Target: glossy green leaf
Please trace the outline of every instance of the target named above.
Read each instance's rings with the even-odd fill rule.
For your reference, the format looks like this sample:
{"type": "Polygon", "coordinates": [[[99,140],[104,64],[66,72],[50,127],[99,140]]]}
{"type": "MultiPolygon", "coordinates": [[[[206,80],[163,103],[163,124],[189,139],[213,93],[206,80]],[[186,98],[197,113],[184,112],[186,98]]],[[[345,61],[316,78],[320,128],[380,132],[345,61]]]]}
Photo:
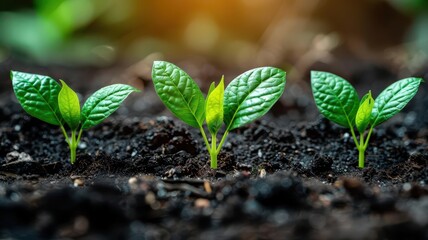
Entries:
{"type": "Polygon", "coordinates": [[[201,91],[197,85],[188,74],[176,66],[174,64],[162,61],[155,61],[153,65],[152,74],[155,90],[164,104],[173,114],[186,123],[194,127],[201,127],[205,119],[205,99],[201,91]]]}
{"type": "Polygon", "coordinates": [[[263,67],[247,71],[236,78],[227,86],[224,95],[224,121],[228,130],[231,130],[239,127],[251,122],[265,114],[281,96],[284,90],[286,81],[285,77],[286,73],[279,69],[271,67],[263,67]]]}
{"type": "Polygon", "coordinates": [[[60,81],[62,85],[61,91],[59,93],[58,97],[58,101],[60,112],[64,120],[72,130],[76,130],[79,125],[81,116],[80,115],[80,105],[79,100],[77,95],[64,81],[60,80],[60,81]]]}
{"type": "Polygon", "coordinates": [[[211,134],[216,134],[223,122],[223,108],[224,86],[224,78],[222,77],[221,81],[215,89],[211,91],[207,98],[206,105],[206,120],[208,128],[211,134]]]}
{"type": "Polygon", "coordinates": [[[371,117],[371,113],[374,105],[374,100],[371,95],[371,94],[370,90],[369,93],[368,93],[363,97],[357,112],[355,120],[356,126],[358,130],[360,133],[364,133],[365,129],[366,129],[370,122],[371,117]]]}
{"type": "Polygon", "coordinates": [[[371,122],[372,126],[376,126],[384,122],[392,117],[403,109],[407,104],[416,94],[420,84],[422,82],[422,78],[407,78],[396,82],[389,86],[383,91],[380,94],[375,100],[374,106],[372,111],[371,122]]]}
{"type": "Polygon", "coordinates": [[[25,111],[32,116],[51,124],[56,125],[60,125],[62,120],[58,104],[58,95],[62,87],[53,79],[47,76],[20,72],[15,71],[11,71],[11,76],[14,92],[19,102],[25,111]]]}
{"type": "Polygon", "coordinates": [[[115,84],[102,88],[94,93],[93,95],[88,98],[83,107],[81,116],[82,124],[82,128],[85,129],[92,127],[100,123],[115,111],[116,111],[124,100],[133,92],[139,92],[139,90],[131,86],[123,84],[115,84]]]}
{"type": "Polygon", "coordinates": [[[324,117],[344,127],[351,127],[354,125],[354,121],[359,105],[359,100],[357,92],[351,84],[344,79],[336,75],[327,72],[313,71],[311,73],[311,83],[314,99],[318,109],[324,117]]]}

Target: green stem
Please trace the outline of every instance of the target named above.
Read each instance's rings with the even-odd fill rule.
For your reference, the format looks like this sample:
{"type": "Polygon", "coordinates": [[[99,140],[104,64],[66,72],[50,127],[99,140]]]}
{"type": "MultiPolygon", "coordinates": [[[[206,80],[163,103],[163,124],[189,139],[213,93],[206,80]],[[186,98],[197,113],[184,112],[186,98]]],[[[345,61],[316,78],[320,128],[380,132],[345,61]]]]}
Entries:
{"type": "Polygon", "coordinates": [[[223,145],[227,137],[229,132],[226,130],[223,135],[221,140],[218,146],[217,147],[216,151],[219,153],[221,149],[221,148],[223,145]]]}
{"type": "Polygon", "coordinates": [[[364,133],[361,133],[360,136],[360,144],[358,148],[357,146],[359,153],[359,159],[358,164],[359,168],[364,168],[365,158],[365,152],[366,148],[364,142],[364,133]]]}
{"type": "Polygon", "coordinates": [[[205,132],[205,131],[201,125],[200,127],[200,131],[202,135],[207,148],[210,153],[211,153],[211,148],[206,135],[205,132]]]}
{"type": "Polygon", "coordinates": [[[213,152],[210,153],[211,163],[211,165],[210,165],[212,169],[217,169],[217,158],[218,154],[217,153],[213,151],[213,152]]]}
{"type": "Polygon", "coordinates": [[[360,148],[359,151],[359,168],[364,168],[365,156],[365,150],[364,148],[360,148]]]}
{"type": "Polygon", "coordinates": [[[360,134],[360,143],[358,143],[358,140],[355,134],[353,126],[350,123],[349,118],[348,121],[350,128],[351,133],[355,144],[359,152],[359,157],[358,164],[360,168],[364,168],[365,155],[365,151],[366,147],[364,141],[364,133],[360,134]]]}
{"type": "Polygon", "coordinates": [[[216,169],[217,167],[217,161],[218,155],[220,152],[221,148],[223,145],[227,137],[229,132],[226,130],[223,135],[221,140],[218,146],[216,146],[216,133],[212,138],[212,151],[210,152],[211,162],[211,167],[212,169],[216,169]]]}
{"type": "Polygon", "coordinates": [[[217,133],[213,134],[211,132],[211,145],[209,142],[204,130],[202,126],[200,126],[200,131],[202,135],[207,148],[210,155],[210,165],[212,169],[217,169],[217,163],[218,155],[221,149],[221,148],[225,141],[229,132],[226,130],[222,137],[221,141],[220,142],[218,146],[217,143],[217,139],[216,137],[217,133]]]}
{"type": "Polygon", "coordinates": [[[364,139],[364,133],[360,135],[360,145],[358,149],[359,151],[359,166],[360,168],[364,168],[365,160],[365,151],[367,148],[369,141],[370,138],[373,130],[373,127],[371,127],[365,140],[364,139]]]}
{"type": "Polygon", "coordinates": [[[69,144],[70,140],[68,135],[63,125],[61,124],[60,123],[60,128],[65,138],[67,143],[69,144]]]}
{"type": "Polygon", "coordinates": [[[216,134],[212,134],[211,144],[212,143],[210,154],[210,164],[212,169],[217,169],[217,157],[218,153],[216,145],[216,134]]]}
{"type": "Polygon", "coordinates": [[[354,142],[358,149],[360,146],[360,144],[359,144],[356,136],[354,130],[353,126],[350,124],[350,129],[354,142]]]}
{"type": "Polygon", "coordinates": [[[366,140],[364,144],[364,148],[367,148],[369,140],[371,136],[373,129],[373,127],[371,127],[366,138],[366,140]]]}
{"type": "Polygon", "coordinates": [[[77,140],[76,142],[77,146],[80,142],[81,137],[83,130],[82,128],[81,128],[78,134],[77,140]]]}
{"type": "Polygon", "coordinates": [[[75,164],[74,163],[76,159],[76,151],[78,143],[77,144],[76,135],[76,131],[74,130],[72,130],[71,139],[69,144],[70,152],[70,160],[71,164],[75,164]]]}

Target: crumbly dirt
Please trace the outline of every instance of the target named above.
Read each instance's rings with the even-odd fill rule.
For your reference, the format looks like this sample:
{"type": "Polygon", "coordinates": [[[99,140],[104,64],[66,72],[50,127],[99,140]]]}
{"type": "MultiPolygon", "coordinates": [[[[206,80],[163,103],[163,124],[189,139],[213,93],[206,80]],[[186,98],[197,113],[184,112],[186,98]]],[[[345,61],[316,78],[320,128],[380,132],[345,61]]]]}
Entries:
{"type": "Polygon", "coordinates": [[[358,154],[348,130],[337,126],[322,118],[297,123],[281,121],[281,117],[269,115],[255,122],[231,132],[219,156],[219,167],[216,171],[209,168],[209,157],[199,132],[174,118],[159,114],[146,117],[140,117],[115,114],[98,126],[84,132],[75,164],[70,165],[67,146],[59,129],[26,115],[13,98],[9,91],[3,91],[0,113],[0,238],[11,239],[405,239],[428,239],[428,129],[425,123],[415,121],[425,109],[415,103],[407,114],[402,114],[374,131],[366,155],[366,169],[357,168],[358,154]]]}

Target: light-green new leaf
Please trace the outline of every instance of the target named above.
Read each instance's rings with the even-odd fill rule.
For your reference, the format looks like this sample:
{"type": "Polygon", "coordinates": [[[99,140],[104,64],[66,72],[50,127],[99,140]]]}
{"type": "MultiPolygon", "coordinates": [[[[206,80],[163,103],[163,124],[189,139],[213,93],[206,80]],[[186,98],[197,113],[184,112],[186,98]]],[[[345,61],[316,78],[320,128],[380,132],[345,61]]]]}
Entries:
{"type": "Polygon", "coordinates": [[[356,127],[361,134],[364,133],[365,129],[366,129],[370,122],[371,117],[371,113],[374,105],[374,100],[371,95],[371,94],[370,90],[362,99],[355,118],[356,127]]]}
{"type": "MultiPolygon", "coordinates": [[[[224,99],[223,101],[224,93],[224,78],[223,76],[220,82],[217,87],[216,87],[211,91],[209,93],[206,103],[206,120],[208,128],[211,134],[216,134],[217,132],[220,128],[223,122],[223,105],[224,99]]],[[[213,86],[215,85],[210,85],[213,86]]]]}
{"type": "Polygon", "coordinates": [[[82,124],[82,129],[86,129],[94,126],[100,123],[109,116],[120,107],[121,103],[127,98],[130,93],[135,92],[139,92],[139,90],[131,86],[123,84],[115,84],[102,88],[97,91],[91,96],[89,97],[82,108],[81,118],[82,124]]]}
{"type": "MultiPolygon", "coordinates": [[[[208,91],[207,98],[208,100],[208,97],[215,88],[216,86],[215,87],[215,82],[212,82],[210,86],[208,91]]],[[[224,77],[223,75],[222,80],[224,77]]]]}
{"type": "Polygon", "coordinates": [[[286,82],[286,73],[280,69],[271,67],[263,67],[250,70],[242,74],[233,80],[227,87],[224,93],[224,122],[227,127],[227,131],[232,130],[253,121],[262,116],[269,110],[280,97],[284,90],[286,82]]]}
{"type": "Polygon", "coordinates": [[[379,95],[375,100],[374,106],[372,111],[371,122],[372,126],[374,127],[386,121],[402,110],[407,104],[416,94],[420,84],[422,82],[422,78],[413,78],[409,78],[403,79],[392,84],[379,94],[379,95]]]}
{"type": "Polygon", "coordinates": [[[58,95],[61,89],[61,87],[55,80],[50,77],[41,75],[19,72],[15,71],[11,71],[11,76],[14,92],[19,102],[25,111],[32,116],[53,125],[60,125],[62,120],[58,104],[58,95]]]}
{"type": "Polygon", "coordinates": [[[205,99],[200,89],[189,75],[177,66],[171,63],[163,61],[155,61],[153,65],[152,74],[152,78],[156,92],[165,105],[173,114],[186,123],[194,127],[201,127],[205,119],[205,99]]]}
{"type": "Polygon", "coordinates": [[[354,87],[346,80],[334,74],[328,73],[329,72],[311,71],[311,80],[312,90],[315,102],[321,114],[328,119],[344,127],[352,128],[354,124],[354,120],[359,107],[359,100],[358,95],[354,87]]]}
{"type": "Polygon", "coordinates": [[[76,130],[78,127],[80,123],[80,105],[79,100],[77,95],[64,81],[60,80],[62,87],[61,91],[59,92],[58,99],[58,103],[61,114],[63,118],[70,128],[72,130],[76,130]]]}

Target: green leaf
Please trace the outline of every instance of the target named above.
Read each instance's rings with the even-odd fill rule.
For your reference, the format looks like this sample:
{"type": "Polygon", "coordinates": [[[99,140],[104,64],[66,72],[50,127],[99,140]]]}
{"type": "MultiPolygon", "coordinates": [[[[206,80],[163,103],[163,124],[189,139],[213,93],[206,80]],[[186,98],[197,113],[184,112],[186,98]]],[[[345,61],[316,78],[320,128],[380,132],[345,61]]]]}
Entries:
{"type": "Polygon", "coordinates": [[[361,98],[359,105],[360,107],[362,105],[364,101],[367,101],[365,100],[369,97],[369,93],[370,93],[370,97],[371,95],[371,91],[368,91],[370,92],[366,94],[361,98]]]}
{"type": "Polygon", "coordinates": [[[79,100],[77,95],[64,81],[60,80],[61,84],[62,84],[62,88],[58,96],[58,101],[60,112],[63,118],[68,125],[72,130],[76,130],[80,123],[80,105],[79,100]]]}
{"type": "Polygon", "coordinates": [[[402,110],[407,104],[416,94],[420,84],[422,82],[422,78],[407,78],[396,82],[389,86],[383,91],[380,94],[376,99],[374,105],[372,112],[371,121],[372,126],[374,127],[386,121],[402,110]]]}
{"type": "Polygon", "coordinates": [[[20,72],[15,71],[11,71],[11,76],[14,92],[19,102],[25,111],[32,116],[48,123],[55,125],[60,125],[62,120],[58,105],[58,95],[62,87],[53,79],[47,76],[20,72]]]}
{"type": "Polygon", "coordinates": [[[197,85],[188,74],[173,64],[162,61],[155,61],[153,65],[152,74],[154,85],[156,91],[162,101],[173,114],[186,123],[194,127],[201,127],[205,118],[205,100],[201,91],[197,85]]]}
{"type": "Polygon", "coordinates": [[[344,127],[353,127],[355,118],[359,105],[359,98],[357,93],[353,86],[346,80],[336,75],[327,72],[313,71],[311,73],[311,83],[314,99],[318,109],[324,117],[344,127]]]}
{"type": "Polygon", "coordinates": [[[82,128],[85,129],[92,127],[100,123],[118,109],[121,104],[127,97],[130,93],[135,92],[139,92],[139,90],[131,86],[123,84],[114,84],[100,89],[87,99],[82,109],[81,119],[82,121],[82,128]]]}
{"type": "MultiPolygon", "coordinates": [[[[215,88],[215,82],[212,82],[212,83],[209,88],[207,96],[207,99],[211,93],[215,88]]],[[[224,77],[223,75],[222,80],[224,77]]]]}
{"type": "Polygon", "coordinates": [[[286,73],[278,68],[268,67],[263,67],[247,71],[236,78],[227,86],[224,95],[224,121],[227,127],[227,130],[231,130],[237,128],[255,120],[265,114],[281,96],[284,90],[286,81],[285,77],[286,73]]]}
{"type": "Polygon", "coordinates": [[[363,97],[357,112],[355,120],[356,126],[358,130],[360,133],[364,133],[365,129],[366,129],[370,122],[371,117],[371,113],[374,105],[374,100],[371,95],[371,94],[370,90],[369,93],[368,93],[363,97]]]}
{"type": "Polygon", "coordinates": [[[224,86],[224,78],[223,76],[218,86],[208,95],[206,103],[206,120],[208,128],[211,134],[216,134],[223,122],[223,108],[224,86]]]}

